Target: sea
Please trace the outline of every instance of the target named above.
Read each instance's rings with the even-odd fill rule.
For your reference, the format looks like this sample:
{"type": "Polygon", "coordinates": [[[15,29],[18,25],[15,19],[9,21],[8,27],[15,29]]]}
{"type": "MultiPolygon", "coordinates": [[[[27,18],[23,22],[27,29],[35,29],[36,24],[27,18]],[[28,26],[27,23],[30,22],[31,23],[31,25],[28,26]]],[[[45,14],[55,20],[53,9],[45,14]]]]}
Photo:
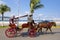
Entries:
{"type": "MultiPolygon", "coordinates": [[[[60,20],[44,20],[38,19],[40,20],[33,20],[37,23],[44,21],[53,21],[57,23],[57,25],[60,25],[60,20]]],[[[3,23],[4,22],[9,22],[10,17],[4,17],[3,23]]],[[[24,19],[22,20],[20,19],[17,21],[22,22],[28,22],[28,20],[24,19]]],[[[0,22],[2,22],[2,17],[0,17],[0,22]]]]}
{"type": "MultiPolygon", "coordinates": [[[[3,19],[4,22],[9,22],[10,17],[4,17],[4,21],[3,19]]],[[[22,22],[27,22],[28,20],[23,19],[23,20],[20,19],[17,21],[22,22]]],[[[39,22],[46,21],[46,20],[34,20],[35,22],[39,22]]],[[[2,21],[2,17],[0,17],[0,21],[2,21]]],[[[47,20],[48,21],[54,21],[52,20],[47,20]]]]}

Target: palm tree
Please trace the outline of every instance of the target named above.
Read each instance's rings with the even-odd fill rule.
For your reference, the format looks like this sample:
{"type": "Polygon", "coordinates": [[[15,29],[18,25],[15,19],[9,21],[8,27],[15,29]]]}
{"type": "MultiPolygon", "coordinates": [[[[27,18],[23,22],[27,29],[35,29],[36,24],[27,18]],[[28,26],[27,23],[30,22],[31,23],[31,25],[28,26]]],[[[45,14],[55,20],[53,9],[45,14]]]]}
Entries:
{"type": "Polygon", "coordinates": [[[7,5],[1,4],[0,5],[0,12],[2,15],[2,22],[4,19],[3,20],[4,17],[4,13],[8,11],[10,11],[10,9],[7,5]]]}
{"type": "Polygon", "coordinates": [[[33,16],[34,10],[44,7],[42,6],[44,5],[42,5],[40,0],[30,0],[30,11],[33,16]]]}

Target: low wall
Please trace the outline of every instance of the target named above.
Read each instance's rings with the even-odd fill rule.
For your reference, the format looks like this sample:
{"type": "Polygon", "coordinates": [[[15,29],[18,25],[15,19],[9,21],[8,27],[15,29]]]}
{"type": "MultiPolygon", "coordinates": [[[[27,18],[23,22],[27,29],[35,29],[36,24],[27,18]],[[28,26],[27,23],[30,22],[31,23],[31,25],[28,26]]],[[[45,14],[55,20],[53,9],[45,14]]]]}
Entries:
{"type": "MultiPolygon", "coordinates": [[[[0,22],[0,26],[4,26],[2,25],[7,26],[9,25],[9,22],[0,22]]],[[[19,22],[19,26],[20,26],[24,23],[28,23],[26,22],[19,22]]],[[[60,26],[60,22],[56,22],[57,26],[60,26]]]]}
{"type": "MultiPolygon", "coordinates": [[[[0,26],[9,26],[9,22],[0,22],[0,26]]],[[[26,22],[19,22],[19,26],[20,26],[24,23],[28,23],[26,22]]]]}

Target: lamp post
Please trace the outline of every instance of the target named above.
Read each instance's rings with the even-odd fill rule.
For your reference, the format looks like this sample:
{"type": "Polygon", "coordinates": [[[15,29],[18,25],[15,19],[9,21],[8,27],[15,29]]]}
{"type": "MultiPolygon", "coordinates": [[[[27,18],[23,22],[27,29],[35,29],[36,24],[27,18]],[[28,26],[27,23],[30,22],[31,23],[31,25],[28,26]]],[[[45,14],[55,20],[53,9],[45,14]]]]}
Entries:
{"type": "MultiPolygon", "coordinates": [[[[19,2],[21,1],[18,0],[17,7],[18,5],[18,17],[19,15],[19,2]]],[[[19,27],[19,17],[18,20],[18,24],[17,24],[19,27]]]]}

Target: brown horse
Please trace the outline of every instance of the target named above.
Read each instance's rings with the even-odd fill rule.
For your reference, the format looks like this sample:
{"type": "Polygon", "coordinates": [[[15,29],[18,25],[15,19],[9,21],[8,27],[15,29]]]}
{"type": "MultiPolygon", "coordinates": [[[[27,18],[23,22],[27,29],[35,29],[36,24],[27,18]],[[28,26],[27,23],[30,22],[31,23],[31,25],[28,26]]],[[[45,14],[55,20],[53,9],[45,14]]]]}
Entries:
{"type": "Polygon", "coordinates": [[[22,29],[25,28],[35,28],[37,25],[34,21],[33,19],[31,23],[27,22],[29,23],[23,23],[22,25],[22,29]]]}
{"type": "Polygon", "coordinates": [[[29,23],[23,23],[22,26],[22,28],[32,28],[37,27],[37,24],[36,23],[34,24],[31,23],[29,26],[29,23]]]}
{"type": "Polygon", "coordinates": [[[39,22],[37,28],[39,33],[40,30],[42,33],[42,28],[46,28],[46,33],[48,29],[52,32],[51,28],[53,27],[51,26],[56,26],[56,23],[54,22],[50,22],[44,23],[46,22],[41,22],[40,24],[39,22]],[[38,30],[38,28],[39,28],[39,29],[38,30]]]}
{"type": "Polygon", "coordinates": [[[28,28],[29,27],[29,23],[23,23],[22,26],[22,28],[28,28]]]}

